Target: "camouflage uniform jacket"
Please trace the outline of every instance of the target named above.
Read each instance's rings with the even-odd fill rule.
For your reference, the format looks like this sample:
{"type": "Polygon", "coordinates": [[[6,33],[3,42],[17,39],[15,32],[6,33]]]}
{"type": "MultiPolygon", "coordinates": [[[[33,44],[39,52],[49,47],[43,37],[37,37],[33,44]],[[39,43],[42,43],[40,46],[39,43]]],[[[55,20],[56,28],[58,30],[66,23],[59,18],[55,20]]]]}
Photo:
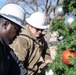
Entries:
{"type": "Polygon", "coordinates": [[[40,74],[45,66],[44,61],[46,61],[46,59],[51,59],[50,52],[48,48],[47,44],[43,36],[43,34],[40,38],[36,38],[31,32],[27,26],[26,26],[24,30],[22,32],[13,43],[11,46],[18,57],[23,63],[25,68],[26,68],[29,75],[40,75],[40,74]]]}

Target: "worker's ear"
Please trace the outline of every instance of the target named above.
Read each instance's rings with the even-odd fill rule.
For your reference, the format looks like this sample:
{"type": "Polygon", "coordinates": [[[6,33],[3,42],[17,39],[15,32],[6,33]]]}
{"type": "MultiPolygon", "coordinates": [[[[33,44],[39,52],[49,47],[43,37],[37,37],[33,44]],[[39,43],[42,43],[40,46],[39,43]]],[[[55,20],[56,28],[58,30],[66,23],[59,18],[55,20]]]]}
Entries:
{"type": "Polygon", "coordinates": [[[3,22],[2,27],[5,29],[8,27],[9,23],[10,22],[6,20],[4,21],[3,22]]]}

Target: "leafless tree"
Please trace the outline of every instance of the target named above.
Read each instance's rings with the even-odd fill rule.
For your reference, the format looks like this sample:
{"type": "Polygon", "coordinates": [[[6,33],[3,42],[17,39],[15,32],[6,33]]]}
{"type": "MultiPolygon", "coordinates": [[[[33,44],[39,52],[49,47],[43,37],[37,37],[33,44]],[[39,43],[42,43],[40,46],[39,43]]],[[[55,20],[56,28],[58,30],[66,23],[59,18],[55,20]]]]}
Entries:
{"type": "MultiPolygon", "coordinates": [[[[7,0],[7,3],[16,3],[16,4],[20,4],[25,9],[25,12],[26,12],[26,17],[30,16],[33,12],[36,12],[36,11],[41,11],[41,12],[44,12],[46,15],[47,16],[47,19],[46,22],[48,24],[50,25],[51,22],[51,18],[50,15],[52,11],[54,13],[55,12],[56,4],[63,2],[64,0],[7,0]],[[56,2],[56,4],[55,5],[53,4],[54,1],[56,2]],[[57,2],[56,1],[57,1],[57,2]]],[[[46,38],[47,38],[47,43],[49,41],[49,38],[50,38],[50,32],[49,32],[50,29],[47,30],[47,35],[46,35],[46,38]],[[47,37],[48,36],[48,37],[47,37]]],[[[54,14],[55,17],[55,14],[54,14]]]]}

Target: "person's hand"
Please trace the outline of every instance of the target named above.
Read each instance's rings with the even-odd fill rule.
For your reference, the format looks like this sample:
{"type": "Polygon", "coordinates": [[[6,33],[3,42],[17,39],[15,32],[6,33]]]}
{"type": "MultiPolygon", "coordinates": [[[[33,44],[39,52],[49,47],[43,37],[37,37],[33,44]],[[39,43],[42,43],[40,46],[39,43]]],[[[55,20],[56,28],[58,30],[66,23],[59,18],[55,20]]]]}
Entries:
{"type": "Polygon", "coordinates": [[[45,61],[46,66],[47,64],[51,64],[52,62],[52,60],[49,60],[49,59],[45,61]]]}

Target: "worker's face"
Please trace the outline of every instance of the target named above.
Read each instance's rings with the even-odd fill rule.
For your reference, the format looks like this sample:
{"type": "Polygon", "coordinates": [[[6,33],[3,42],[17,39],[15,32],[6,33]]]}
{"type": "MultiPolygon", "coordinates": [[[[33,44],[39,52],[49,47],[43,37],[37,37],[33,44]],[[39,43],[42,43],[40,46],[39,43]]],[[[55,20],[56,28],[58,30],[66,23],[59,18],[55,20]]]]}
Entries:
{"type": "Polygon", "coordinates": [[[35,36],[36,37],[40,37],[40,36],[42,33],[43,29],[39,29],[31,26],[30,31],[31,29],[31,31],[35,36]]]}
{"type": "Polygon", "coordinates": [[[7,44],[11,44],[16,37],[18,35],[19,35],[20,30],[21,32],[21,27],[17,26],[16,24],[12,22],[8,22],[7,24],[8,24],[5,29],[4,38],[4,42],[7,44]]]}

